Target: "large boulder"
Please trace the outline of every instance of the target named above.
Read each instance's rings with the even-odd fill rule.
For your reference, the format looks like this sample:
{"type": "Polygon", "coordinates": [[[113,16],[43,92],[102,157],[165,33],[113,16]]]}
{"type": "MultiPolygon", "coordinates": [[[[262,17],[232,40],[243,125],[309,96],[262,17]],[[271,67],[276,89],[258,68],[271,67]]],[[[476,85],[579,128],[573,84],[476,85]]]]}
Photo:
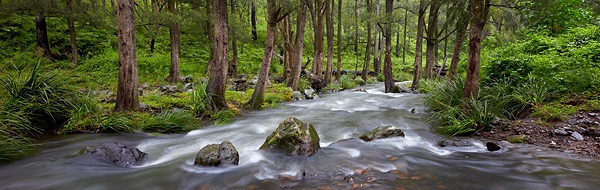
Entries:
{"type": "Polygon", "coordinates": [[[119,166],[124,167],[128,167],[140,165],[145,161],[147,154],[143,152],[136,148],[127,148],[126,145],[119,143],[104,143],[97,147],[86,147],[79,151],[77,155],[89,154],[104,158],[114,163],[119,166]]]}
{"type": "Polygon", "coordinates": [[[385,138],[396,137],[400,136],[403,137],[405,136],[404,132],[400,129],[394,126],[380,126],[360,136],[359,138],[364,141],[372,141],[370,140],[385,138]]]}
{"type": "Polygon", "coordinates": [[[295,118],[288,118],[279,124],[278,128],[268,136],[263,144],[260,148],[260,150],[265,150],[271,152],[276,152],[296,156],[312,156],[321,148],[319,143],[320,139],[314,127],[309,123],[304,123],[295,118]]]}
{"type": "Polygon", "coordinates": [[[239,156],[238,152],[235,148],[230,141],[224,141],[220,144],[213,144],[207,145],[200,150],[196,156],[195,160],[194,165],[208,166],[231,165],[238,165],[239,161],[239,156]]]}

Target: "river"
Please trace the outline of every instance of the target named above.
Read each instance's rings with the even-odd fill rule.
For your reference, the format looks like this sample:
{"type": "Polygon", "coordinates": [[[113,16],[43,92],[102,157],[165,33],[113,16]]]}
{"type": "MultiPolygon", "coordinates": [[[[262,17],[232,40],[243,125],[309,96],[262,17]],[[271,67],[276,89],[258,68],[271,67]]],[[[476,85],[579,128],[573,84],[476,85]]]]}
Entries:
{"type": "Polygon", "coordinates": [[[600,185],[600,165],[597,159],[578,156],[527,145],[502,143],[503,147],[500,151],[492,152],[487,151],[482,140],[471,138],[463,139],[474,143],[473,147],[439,147],[435,144],[444,138],[430,131],[432,126],[425,121],[426,111],[422,94],[385,94],[381,83],[359,87],[367,89],[367,93],[350,90],[329,94],[321,94],[319,99],[287,102],[277,108],[250,112],[236,118],[231,124],[220,126],[207,126],[186,134],[164,135],[134,134],[81,134],[67,136],[43,143],[43,152],[29,158],[0,165],[0,189],[54,189],[67,190],[96,189],[100,190],[115,189],[347,189],[352,188],[381,189],[597,189],[600,185]],[[279,122],[289,117],[295,117],[314,126],[320,137],[321,150],[313,157],[294,157],[263,152],[258,149],[270,133],[277,128],[279,122]],[[132,168],[121,168],[108,162],[89,155],[74,157],[72,156],[85,146],[97,146],[105,142],[119,142],[131,147],[136,147],[149,154],[146,164],[132,168]],[[224,167],[198,167],[193,165],[195,155],[204,145],[218,143],[226,140],[231,141],[240,153],[239,165],[224,167]],[[364,142],[355,138],[374,128],[383,125],[393,125],[402,129],[407,136],[364,142]],[[415,109],[420,113],[411,113],[410,109],[415,109]]]}

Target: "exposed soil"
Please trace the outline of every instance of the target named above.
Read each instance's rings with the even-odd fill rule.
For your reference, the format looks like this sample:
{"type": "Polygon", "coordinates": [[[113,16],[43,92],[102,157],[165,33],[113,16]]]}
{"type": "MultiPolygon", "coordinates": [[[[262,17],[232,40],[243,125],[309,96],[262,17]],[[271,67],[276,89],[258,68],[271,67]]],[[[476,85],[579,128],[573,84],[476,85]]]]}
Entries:
{"type": "Polygon", "coordinates": [[[522,142],[539,146],[551,148],[556,150],[588,156],[596,157],[600,156],[600,113],[588,112],[581,112],[568,116],[565,121],[544,121],[534,117],[530,117],[512,121],[499,119],[495,121],[491,124],[491,131],[477,133],[476,136],[491,140],[502,141],[508,141],[513,143],[517,143],[522,140],[522,142]]]}

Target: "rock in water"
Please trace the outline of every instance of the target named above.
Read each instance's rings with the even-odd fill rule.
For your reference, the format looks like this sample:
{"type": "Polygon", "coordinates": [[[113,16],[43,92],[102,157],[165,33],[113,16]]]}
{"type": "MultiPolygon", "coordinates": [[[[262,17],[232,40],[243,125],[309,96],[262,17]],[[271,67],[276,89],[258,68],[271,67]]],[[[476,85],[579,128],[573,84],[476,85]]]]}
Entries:
{"type": "Polygon", "coordinates": [[[404,132],[400,129],[394,126],[380,126],[360,136],[359,138],[366,142],[376,139],[385,138],[396,137],[400,136],[403,137],[405,136],[404,132]]]}
{"type": "Polygon", "coordinates": [[[271,152],[277,152],[297,156],[313,156],[320,148],[319,137],[316,131],[312,125],[308,123],[304,123],[295,118],[288,118],[279,124],[278,128],[268,136],[263,144],[260,148],[260,150],[265,150],[271,152]]]}
{"type": "Polygon", "coordinates": [[[147,154],[143,152],[136,148],[127,148],[124,144],[116,143],[104,143],[99,146],[94,148],[92,147],[86,147],[79,151],[77,155],[88,154],[96,155],[97,156],[102,157],[114,163],[119,166],[124,167],[129,167],[133,166],[140,165],[145,161],[147,154]]]}
{"type": "Polygon", "coordinates": [[[486,146],[489,151],[496,151],[501,149],[501,147],[497,144],[493,142],[488,142],[487,141],[486,146]]]}
{"type": "Polygon", "coordinates": [[[464,141],[456,139],[448,139],[438,142],[438,146],[443,147],[469,147],[473,146],[470,142],[466,141],[464,141]]]}
{"type": "Polygon", "coordinates": [[[223,164],[226,165],[238,165],[239,161],[239,156],[238,152],[235,148],[230,141],[224,141],[220,144],[212,144],[204,146],[197,154],[195,160],[194,165],[209,166],[218,166],[223,164]]]}

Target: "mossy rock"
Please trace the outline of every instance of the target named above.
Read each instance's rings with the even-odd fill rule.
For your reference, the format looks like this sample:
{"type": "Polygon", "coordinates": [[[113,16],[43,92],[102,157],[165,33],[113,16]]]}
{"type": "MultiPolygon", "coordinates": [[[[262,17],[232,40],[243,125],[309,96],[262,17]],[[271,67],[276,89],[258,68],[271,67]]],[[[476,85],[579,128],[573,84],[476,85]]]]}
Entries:
{"type": "Polygon", "coordinates": [[[400,129],[394,126],[380,126],[360,136],[359,138],[364,141],[372,141],[370,140],[385,138],[396,137],[400,136],[403,137],[405,136],[404,132],[400,129]]]}
{"type": "Polygon", "coordinates": [[[238,165],[239,161],[239,153],[230,141],[224,141],[220,144],[212,144],[204,146],[197,154],[195,160],[194,165],[208,166],[231,165],[238,165]]]}
{"type": "Polygon", "coordinates": [[[320,148],[320,139],[315,129],[311,124],[302,122],[295,118],[288,118],[279,124],[278,128],[269,135],[259,149],[271,152],[276,152],[296,156],[313,156],[320,148]]]}

